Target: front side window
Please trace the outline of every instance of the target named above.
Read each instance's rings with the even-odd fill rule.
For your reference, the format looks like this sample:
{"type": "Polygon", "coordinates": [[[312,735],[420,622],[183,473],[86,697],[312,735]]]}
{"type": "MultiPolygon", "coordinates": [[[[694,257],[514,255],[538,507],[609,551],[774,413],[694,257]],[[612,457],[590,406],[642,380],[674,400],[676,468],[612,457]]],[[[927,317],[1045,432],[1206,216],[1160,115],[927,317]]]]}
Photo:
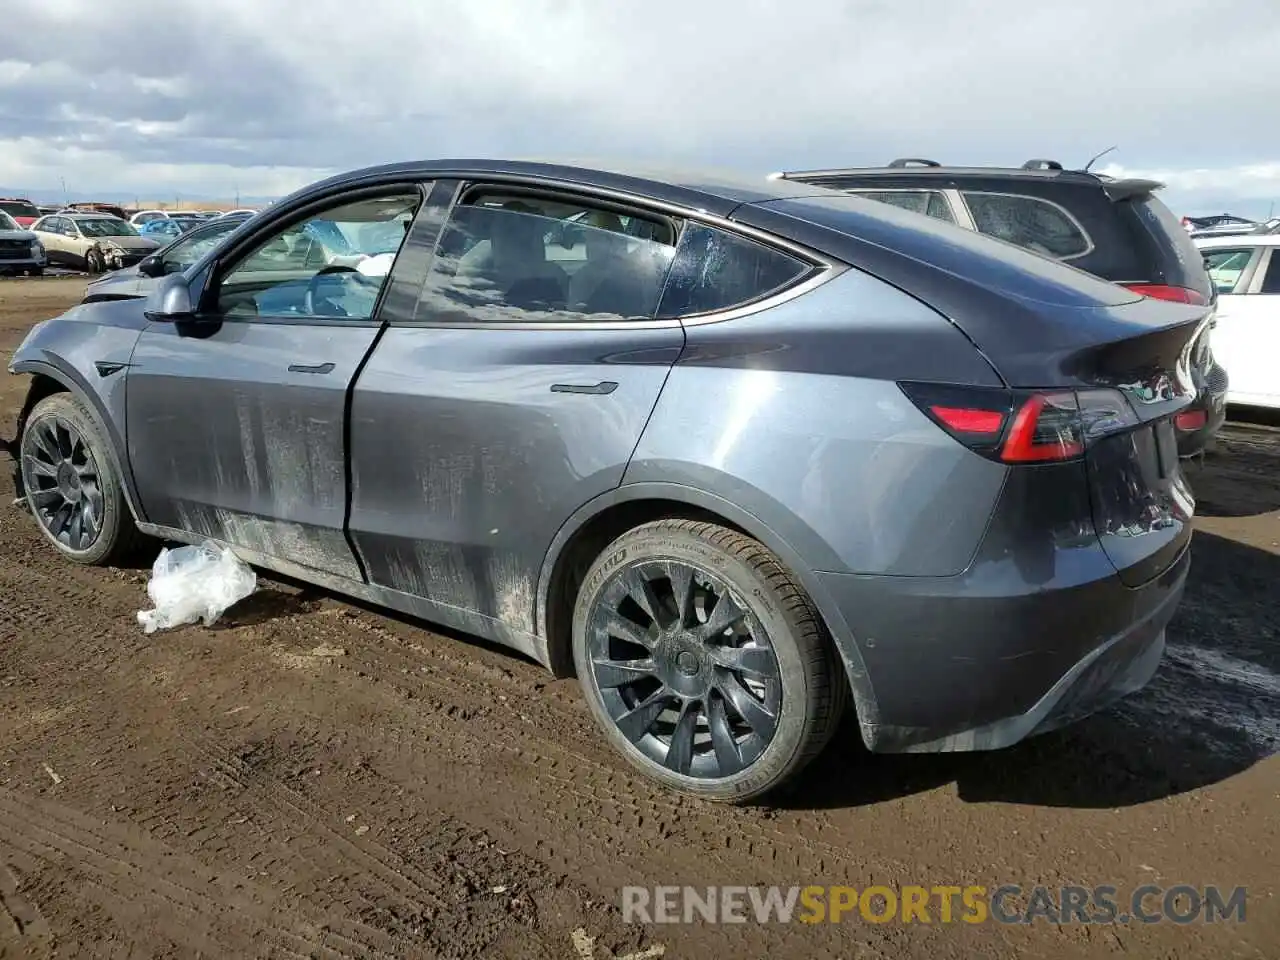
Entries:
{"type": "Polygon", "coordinates": [[[1243,273],[1249,265],[1254,253],[1253,248],[1230,248],[1204,251],[1204,261],[1211,280],[1219,294],[1230,294],[1234,292],[1243,273]]]}
{"type": "Polygon", "coordinates": [[[810,263],[754,240],[701,224],[689,223],[684,230],[674,264],[663,296],[658,315],[663,318],[684,316],[724,310],[749,304],[795,283],[814,269],[810,263]]]}
{"type": "Polygon", "coordinates": [[[993,236],[1047,257],[1066,259],[1082,255],[1091,249],[1091,242],[1077,222],[1056,205],[1035,197],[964,191],[962,195],[973,217],[977,230],[981,233],[993,236]]]}
{"type": "Polygon", "coordinates": [[[441,236],[422,298],[428,319],[461,322],[527,322],[610,321],[653,318],[676,249],[677,225],[661,216],[605,208],[571,198],[494,190],[474,191],[455,207],[441,236]]]}
{"type": "Polygon", "coordinates": [[[220,279],[214,292],[218,311],[227,317],[320,317],[361,320],[370,319],[391,267],[421,202],[421,193],[414,188],[346,201],[277,230],[260,243],[220,279]]]}
{"type": "Polygon", "coordinates": [[[857,190],[855,195],[893,205],[951,223],[956,223],[949,203],[941,192],[929,190],[857,190]]]}

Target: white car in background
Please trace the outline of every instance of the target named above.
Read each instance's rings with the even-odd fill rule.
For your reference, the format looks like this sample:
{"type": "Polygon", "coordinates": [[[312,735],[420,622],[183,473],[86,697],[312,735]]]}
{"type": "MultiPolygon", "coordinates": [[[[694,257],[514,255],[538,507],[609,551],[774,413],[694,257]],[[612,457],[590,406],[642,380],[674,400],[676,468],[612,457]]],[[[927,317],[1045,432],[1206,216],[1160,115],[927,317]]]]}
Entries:
{"type": "Polygon", "coordinates": [[[1280,358],[1280,235],[1253,235],[1195,238],[1218,294],[1216,324],[1212,336],[1212,349],[1217,360],[1226,369],[1229,379],[1227,402],[1235,404],[1280,408],[1280,376],[1277,372],[1277,362],[1280,358]]]}

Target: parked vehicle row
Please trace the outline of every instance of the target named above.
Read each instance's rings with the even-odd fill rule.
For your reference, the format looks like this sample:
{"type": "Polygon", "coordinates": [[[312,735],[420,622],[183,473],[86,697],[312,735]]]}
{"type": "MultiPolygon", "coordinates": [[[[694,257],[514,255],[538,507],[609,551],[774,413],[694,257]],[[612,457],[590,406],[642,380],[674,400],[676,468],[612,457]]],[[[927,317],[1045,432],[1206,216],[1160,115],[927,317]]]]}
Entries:
{"type": "MultiPolygon", "coordinates": [[[[506,161],[441,161],[373,167],[318,182],[240,224],[186,266],[177,254],[146,297],[99,298],[33,327],[9,368],[33,379],[19,421],[17,485],[45,539],[72,562],[105,564],[128,554],[143,536],[225,542],[249,562],[505,644],[578,681],[606,739],[632,764],[667,787],[719,801],[755,798],[788,779],[823,749],[852,703],[863,742],[876,752],[994,749],[1073,721],[1144,685],[1156,669],[1188,569],[1193,501],[1177,455],[1177,417],[1197,401],[1187,359],[1214,318],[1211,298],[1158,298],[957,225],[791,179],[684,178],[506,161]]],[[[1196,285],[1192,275],[1141,280],[1196,285]]]]}

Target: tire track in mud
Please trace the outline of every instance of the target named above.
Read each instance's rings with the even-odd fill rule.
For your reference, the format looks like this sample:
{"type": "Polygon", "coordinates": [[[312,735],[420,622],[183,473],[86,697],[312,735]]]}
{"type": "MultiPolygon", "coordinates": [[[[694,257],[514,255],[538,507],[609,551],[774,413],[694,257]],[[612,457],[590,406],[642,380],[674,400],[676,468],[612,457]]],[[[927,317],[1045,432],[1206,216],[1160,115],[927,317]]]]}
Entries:
{"type": "Polygon", "coordinates": [[[252,883],[247,877],[221,872],[211,873],[208,866],[148,837],[144,832],[99,822],[50,801],[31,801],[12,791],[0,787],[0,846],[45,862],[69,864],[73,877],[122,922],[159,911],[181,917],[181,923],[166,925],[166,938],[179,931],[186,949],[226,956],[261,954],[261,947],[296,957],[356,958],[404,955],[381,950],[350,935],[332,932],[320,911],[307,911],[279,902],[282,898],[252,883]]]}

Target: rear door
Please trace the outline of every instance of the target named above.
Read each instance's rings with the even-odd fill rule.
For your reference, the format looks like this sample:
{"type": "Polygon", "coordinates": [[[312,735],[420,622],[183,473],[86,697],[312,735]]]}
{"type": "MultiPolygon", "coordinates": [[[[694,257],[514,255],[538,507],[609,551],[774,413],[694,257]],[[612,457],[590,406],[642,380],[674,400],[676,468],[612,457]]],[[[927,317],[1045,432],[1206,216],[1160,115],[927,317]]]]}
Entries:
{"type": "Polygon", "coordinates": [[[142,332],[127,372],[127,443],[143,511],[152,523],[218,539],[238,547],[324,573],[357,580],[363,577],[344,532],[347,492],[346,404],[349,386],[380,332],[380,298],[391,264],[367,271],[325,269],[325,262],[276,256],[291,249],[307,223],[320,220],[341,230],[358,250],[367,236],[395,231],[403,242],[406,227],[423,200],[419,184],[344,190],[285,220],[266,221],[219,264],[201,302],[201,322],[193,324],[153,323],[142,332]]]}
{"type": "Polygon", "coordinates": [[[439,242],[421,295],[390,308],[390,325],[355,385],[351,410],[351,534],[372,583],[427,600],[437,620],[461,626],[477,614],[501,626],[516,646],[530,651],[535,627],[535,593],[541,564],[558,529],[578,507],[618,485],[685,338],[679,320],[654,320],[681,224],[659,213],[574,193],[476,183],[460,185],[442,228],[421,217],[409,245],[439,242]]]}

